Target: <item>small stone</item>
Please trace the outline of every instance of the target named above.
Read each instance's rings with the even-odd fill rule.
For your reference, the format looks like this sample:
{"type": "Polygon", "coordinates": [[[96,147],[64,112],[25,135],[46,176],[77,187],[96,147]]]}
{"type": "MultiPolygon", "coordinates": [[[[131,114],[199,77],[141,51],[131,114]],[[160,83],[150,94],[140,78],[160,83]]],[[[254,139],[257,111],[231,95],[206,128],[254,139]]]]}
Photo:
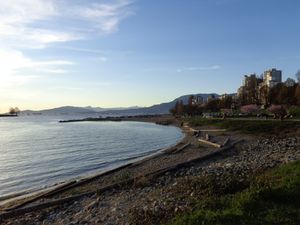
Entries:
{"type": "Polygon", "coordinates": [[[116,207],[115,207],[110,211],[115,212],[120,211],[120,208],[116,207]]]}
{"type": "Polygon", "coordinates": [[[97,207],[98,203],[97,201],[93,201],[85,207],[87,209],[85,210],[89,210],[88,211],[93,209],[97,207]]]}

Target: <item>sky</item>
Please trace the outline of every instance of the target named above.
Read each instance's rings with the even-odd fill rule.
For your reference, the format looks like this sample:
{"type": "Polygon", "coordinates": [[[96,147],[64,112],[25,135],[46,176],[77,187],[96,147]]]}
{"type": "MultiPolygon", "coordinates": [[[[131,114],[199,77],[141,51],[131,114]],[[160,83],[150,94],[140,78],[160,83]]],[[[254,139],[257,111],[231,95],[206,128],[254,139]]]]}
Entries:
{"type": "Polygon", "coordinates": [[[292,77],[300,67],[300,12],[300,1],[296,0],[147,0],[12,0],[8,1],[0,0],[0,112],[5,112],[10,107],[18,107],[22,110],[52,108],[66,105],[108,107],[147,106],[172,100],[182,95],[197,93],[234,93],[242,82],[243,75],[253,73],[261,74],[266,70],[274,67],[283,71],[283,78],[292,77]]]}

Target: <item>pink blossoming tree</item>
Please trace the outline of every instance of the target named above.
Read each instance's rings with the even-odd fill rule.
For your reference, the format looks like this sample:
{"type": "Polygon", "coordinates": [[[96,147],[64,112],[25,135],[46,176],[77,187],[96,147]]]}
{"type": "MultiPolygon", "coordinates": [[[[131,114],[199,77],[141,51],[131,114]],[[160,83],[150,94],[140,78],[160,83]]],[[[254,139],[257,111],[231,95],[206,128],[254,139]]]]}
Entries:
{"type": "Polygon", "coordinates": [[[249,104],[251,105],[247,105],[241,106],[240,111],[244,114],[250,115],[253,114],[257,113],[259,110],[260,109],[259,106],[258,106],[254,104],[249,104]]]}

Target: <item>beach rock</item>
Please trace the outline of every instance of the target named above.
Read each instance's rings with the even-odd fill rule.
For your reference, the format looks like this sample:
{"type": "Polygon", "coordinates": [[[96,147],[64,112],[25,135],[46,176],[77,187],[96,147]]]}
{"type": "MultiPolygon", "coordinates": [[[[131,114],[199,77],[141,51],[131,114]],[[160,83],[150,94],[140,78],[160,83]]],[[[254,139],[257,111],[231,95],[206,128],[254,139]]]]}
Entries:
{"type": "Polygon", "coordinates": [[[289,138],[262,138],[245,142],[230,150],[224,154],[219,155],[211,159],[202,161],[191,166],[187,166],[176,171],[167,172],[149,182],[148,187],[133,187],[102,193],[98,198],[95,196],[83,198],[71,204],[64,204],[61,208],[55,209],[50,209],[43,214],[39,213],[30,213],[17,221],[10,220],[4,224],[50,224],[71,224],[69,225],[96,224],[159,224],[155,222],[151,223],[149,219],[161,216],[171,216],[183,212],[191,207],[191,202],[205,194],[203,187],[211,185],[215,186],[217,193],[211,191],[207,194],[212,194],[234,191],[239,187],[247,186],[251,175],[255,173],[260,173],[266,169],[271,168],[300,159],[300,139],[295,137],[289,138]],[[130,223],[129,219],[135,216],[137,223],[130,223]],[[149,223],[142,223],[145,219],[149,223]]]}
{"type": "Polygon", "coordinates": [[[96,200],[94,201],[93,201],[85,207],[85,210],[90,211],[98,207],[99,202],[96,200]]]}

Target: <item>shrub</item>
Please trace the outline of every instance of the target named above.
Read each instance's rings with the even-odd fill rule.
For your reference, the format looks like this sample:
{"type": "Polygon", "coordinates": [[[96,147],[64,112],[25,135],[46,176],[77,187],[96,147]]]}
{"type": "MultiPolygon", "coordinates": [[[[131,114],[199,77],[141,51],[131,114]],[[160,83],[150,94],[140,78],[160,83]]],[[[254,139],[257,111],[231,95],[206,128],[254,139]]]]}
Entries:
{"type": "Polygon", "coordinates": [[[286,115],[287,113],[285,109],[282,105],[271,105],[268,109],[268,111],[272,113],[277,117],[282,117],[286,115]]]}

